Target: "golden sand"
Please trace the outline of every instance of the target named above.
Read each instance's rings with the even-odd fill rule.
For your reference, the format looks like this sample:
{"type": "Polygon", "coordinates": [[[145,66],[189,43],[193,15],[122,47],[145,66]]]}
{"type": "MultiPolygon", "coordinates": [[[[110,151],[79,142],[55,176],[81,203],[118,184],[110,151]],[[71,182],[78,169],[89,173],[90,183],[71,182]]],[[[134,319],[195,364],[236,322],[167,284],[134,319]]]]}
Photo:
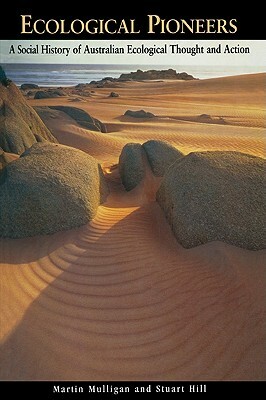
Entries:
{"type": "MultiPolygon", "coordinates": [[[[199,150],[234,150],[261,156],[265,155],[265,73],[200,81],[142,82],[121,83],[115,90],[121,97],[109,98],[110,88],[95,89],[95,94],[76,105],[107,124],[108,134],[88,131],[63,114],[61,119],[47,118],[46,123],[59,142],[82,149],[98,159],[103,166],[111,192],[106,203],[99,208],[96,218],[89,224],[80,228],[47,236],[16,240],[0,239],[0,336],[2,345],[0,379],[11,380],[254,380],[265,379],[265,251],[248,251],[218,242],[209,243],[190,250],[183,249],[176,241],[154,197],[159,182],[147,167],[145,179],[140,186],[128,193],[122,187],[116,165],[122,147],[129,142],[143,142],[149,139],[165,140],[186,153],[199,150]],[[123,116],[126,109],[143,109],[155,114],[158,118],[139,121],[123,116]],[[209,114],[215,123],[198,122],[198,117],[202,114],[209,114]],[[226,123],[215,122],[221,116],[226,123]]],[[[73,105],[70,98],[30,100],[29,104],[39,106],[65,104],[73,105]]]]}

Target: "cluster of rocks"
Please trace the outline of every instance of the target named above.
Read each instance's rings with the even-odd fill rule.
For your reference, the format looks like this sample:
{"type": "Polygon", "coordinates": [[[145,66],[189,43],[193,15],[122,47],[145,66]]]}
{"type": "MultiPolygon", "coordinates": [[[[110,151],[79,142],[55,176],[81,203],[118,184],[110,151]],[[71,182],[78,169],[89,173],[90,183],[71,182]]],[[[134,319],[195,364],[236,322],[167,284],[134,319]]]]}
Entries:
{"type": "Polygon", "coordinates": [[[143,71],[139,69],[135,72],[125,73],[121,74],[118,78],[106,77],[100,80],[96,81],[94,80],[89,83],[99,88],[109,86],[117,82],[133,81],[154,80],[196,80],[193,76],[185,72],[177,73],[176,70],[170,68],[166,70],[151,70],[143,71]]]}
{"type": "Polygon", "coordinates": [[[155,176],[162,177],[170,166],[178,159],[184,155],[172,146],[162,141],[156,140],[149,140],[142,145],[138,143],[127,143],[122,150],[119,160],[119,169],[122,182],[126,190],[129,191],[133,189],[141,182],[145,175],[145,159],[146,157],[150,165],[151,169],[155,176]]]}
{"type": "MultiPolygon", "coordinates": [[[[30,83],[25,83],[20,86],[20,89],[27,98],[42,99],[58,98],[68,96],[70,101],[82,101],[82,98],[91,97],[95,92],[88,83],[80,83],[73,87],[65,88],[40,88],[38,85],[30,83]]],[[[114,98],[120,97],[118,93],[112,90],[107,97],[114,98]]],[[[109,82],[109,78],[104,78],[103,81],[105,83],[109,82]]],[[[100,84],[95,87],[104,87],[104,84],[100,84]]]]}
{"type": "Polygon", "coordinates": [[[138,80],[136,81],[143,80],[169,80],[167,79],[174,80],[194,80],[195,78],[191,75],[190,75],[185,72],[177,73],[176,70],[169,68],[171,69],[163,70],[151,70],[143,71],[140,69],[134,72],[126,73],[121,74],[119,78],[118,79],[119,81],[138,80]]]}
{"type": "Polygon", "coordinates": [[[252,250],[266,249],[266,239],[265,216],[264,212],[266,180],[265,173],[266,163],[264,159],[239,152],[221,151],[194,152],[185,156],[179,151],[168,144],[161,141],[151,140],[142,145],[135,143],[128,144],[123,148],[119,161],[119,166],[122,183],[128,191],[134,189],[142,180],[145,176],[145,170],[144,157],[146,157],[155,176],[163,176],[156,198],[166,217],[178,241],[186,248],[191,248],[212,241],[221,241],[244,248],[252,250]]]}
{"type": "MultiPolygon", "coordinates": [[[[0,237],[19,238],[44,234],[49,234],[83,225],[94,217],[98,207],[105,199],[108,194],[108,188],[101,168],[96,159],[81,151],[67,146],[59,145],[56,139],[42,121],[33,108],[29,106],[19,89],[6,77],[4,71],[0,68],[0,237]]],[[[101,131],[106,129],[102,123],[81,110],[70,107],[66,107],[61,110],[66,112],[79,122],[94,130],[101,131]]]]}
{"type": "Polygon", "coordinates": [[[34,99],[39,99],[56,98],[66,96],[67,96],[67,93],[62,89],[48,89],[46,90],[41,90],[37,91],[34,95],[34,99]]]}
{"type": "Polygon", "coordinates": [[[27,90],[38,89],[39,87],[39,85],[30,83],[25,83],[21,85],[20,88],[22,90],[27,90]]]}

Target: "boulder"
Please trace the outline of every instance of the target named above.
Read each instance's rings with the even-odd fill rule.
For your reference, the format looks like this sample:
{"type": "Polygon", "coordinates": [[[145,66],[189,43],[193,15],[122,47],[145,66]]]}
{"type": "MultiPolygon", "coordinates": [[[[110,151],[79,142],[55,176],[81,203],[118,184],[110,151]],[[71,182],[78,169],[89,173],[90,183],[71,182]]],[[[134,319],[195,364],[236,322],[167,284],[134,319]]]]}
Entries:
{"type": "Polygon", "coordinates": [[[37,91],[35,94],[34,99],[40,99],[55,98],[62,97],[68,95],[61,89],[57,89],[53,90],[45,90],[37,91]]]}
{"type": "Polygon", "coordinates": [[[129,116],[135,118],[154,118],[155,116],[155,115],[149,112],[147,112],[143,110],[134,111],[130,110],[127,110],[124,114],[125,116],[129,116]]]}
{"type": "Polygon", "coordinates": [[[85,111],[81,109],[76,107],[66,106],[50,106],[51,109],[55,109],[64,112],[72,118],[79,124],[87,129],[94,131],[97,131],[105,133],[107,132],[106,126],[100,121],[98,119],[94,118],[91,116],[85,111]]]}
{"type": "Polygon", "coordinates": [[[141,144],[135,143],[128,143],[123,148],[119,158],[119,170],[121,178],[123,185],[127,191],[134,189],[141,181],[144,177],[145,173],[145,169],[143,160],[143,156],[144,152],[141,144]]]}
{"type": "Polygon", "coordinates": [[[20,87],[21,90],[25,90],[38,89],[39,87],[38,85],[29,83],[24,83],[26,84],[22,84],[20,87]]]}
{"type": "Polygon", "coordinates": [[[174,164],[167,172],[157,193],[157,200],[164,212],[166,217],[169,222],[178,241],[187,249],[208,242],[217,240],[251,250],[258,250],[266,247],[265,216],[265,190],[266,186],[265,169],[265,159],[237,152],[228,152],[212,151],[208,152],[191,153],[174,164]]]}
{"type": "Polygon", "coordinates": [[[106,198],[108,191],[100,165],[94,158],[79,150],[63,145],[37,143],[22,154],[20,158],[7,165],[0,175],[0,237],[19,238],[52,233],[81,226],[89,221],[95,216],[97,208],[106,198]]]}
{"type": "Polygon", "coordinates": [[[31,106],[30,107],[21,92],[11,81],[7,86],[0,84],[0,147],[6,152],[20,154],[37,142],[35,135],[37,135],[48,141],[56,143],[57,141],[31,106]]]}
{"type": "Polygon", "coordinates": [[[169,167],[175,162],[179,159],[183,157],[182,153],[174,147],[167,143],[163,141],[157,140],[149,140],[142,145],[146,153],[148,161],[155,176],[161,177],[164,176],[169,167]]]}
{"type": "Polygon", "coordinates": [[[112,91],[109,95],[109,97],[115,98],[119,97],[119,94],[115,92],[112,91]]]}

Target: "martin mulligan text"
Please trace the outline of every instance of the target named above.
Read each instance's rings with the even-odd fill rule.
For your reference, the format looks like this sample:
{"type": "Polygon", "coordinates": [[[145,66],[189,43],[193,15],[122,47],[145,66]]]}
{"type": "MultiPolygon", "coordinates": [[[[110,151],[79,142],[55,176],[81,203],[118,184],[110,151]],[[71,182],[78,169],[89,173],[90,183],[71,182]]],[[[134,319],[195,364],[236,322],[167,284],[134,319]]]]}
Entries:
{"type": "Polygon", "coordinates": [[[103,395],[112,394],[117,395],[120,393],[128,393],[132,392],[137,393],[187,393],[207,393],[207,384],[190,384],[182,385],[178,386],[172,385],[151,384],[143,386],[127,386],[125,385],[117,386],[109,384],[94,384],[92,385],[81,386],[75,385],[69,386],[57,385],[53,385],[53,393],[100,393],[103,395]]]}

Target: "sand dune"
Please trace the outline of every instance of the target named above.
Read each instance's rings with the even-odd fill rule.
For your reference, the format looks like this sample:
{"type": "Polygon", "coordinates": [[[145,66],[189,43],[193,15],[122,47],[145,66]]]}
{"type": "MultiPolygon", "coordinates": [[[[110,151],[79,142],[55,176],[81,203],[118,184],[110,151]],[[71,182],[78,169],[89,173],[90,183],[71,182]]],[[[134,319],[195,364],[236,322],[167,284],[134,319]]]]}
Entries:
{"type": "MultiPolygon", "coordinates": [[[[123,189],[116,164],[123,145],[132,141],[143,143],[149,139],[165,140],[186,153],[194,150],[236,150],[262,156],[265,150],[263,131],[265,125],[264,74],[241,77],[232,77],[213,80],[181,82],[124,83],[115,90],[120,93],[120,98],[107,98],[110,88],[97,89],[97,94],[77,104],[110,127],[107,134],[85,130],[64,114],[59,119],[47,118],[45,122],[59,142],[82,149],[95,157],[102,163],[111,193],[104,205],[100,206],[94,220],[81,228],[46,236],[15,240],[0,238],[1,310],[0,314],[1,354],[0,379],[11,380],[256,380],[265,380],[265,250],[253,252],[215,241],[186,251],[178,244],[158,204],[154,201],[159,179],[154,177],[147,165],[144,181],[129,193],[123,189]],[[221,125],[179,120],[172,117],[180,115],[194,116],[202,113],[236,119],[238,123],[221,125]],[[126,109],[143,109],[160,116],[151,121],[118,120],[126,109]]],[[[56,99],[30,100],[30,105],[46,105],[71,104],[68,98],[56,99]]]]}
{"type": "MultiPolygon", "coordinates": [[[[92,97],[84,97],[86,101],[77,104],[90,114],[104,122],[108,130],[108,148],[102,142],[103,137],[79,130],[74,134],[72,127],[58,121],[51,119],[44,121],[61,143],[85,148],[87,152],[95,152],[94,147],[99,148],[98,156],[102,151],[111,153],[117,157],[125,142],[133,141],[142,143],[151,139],[165,140],[174,145],[187,155],[190,151],[219,150],[236,150],[260,156],[265,156],[265,88],[266,74],[252,74],[241,76],[192,81],[136,82],[130,82],[120,83],[121,88],[115,88],[121,97],[115,98],[108,97],[112,88],[97,88],[92,97]],[[137,110],[142,108],[155,114],[157,118],[149,120],[140,120],[123,116],[127,109],[137,110]],[[220,117],[224,118],[225,124],[199,122],[198,117],[202,114],[209,114],[214,120],[220,117]],[[82,138],[84,134],[93,146],[88,147],[82,138]]],[[[32,106],[58,105],[58,99],[30,100],[32,106]]],[[[59,103],[70,105],[69,98],[61,98],[59,103]]]]}

